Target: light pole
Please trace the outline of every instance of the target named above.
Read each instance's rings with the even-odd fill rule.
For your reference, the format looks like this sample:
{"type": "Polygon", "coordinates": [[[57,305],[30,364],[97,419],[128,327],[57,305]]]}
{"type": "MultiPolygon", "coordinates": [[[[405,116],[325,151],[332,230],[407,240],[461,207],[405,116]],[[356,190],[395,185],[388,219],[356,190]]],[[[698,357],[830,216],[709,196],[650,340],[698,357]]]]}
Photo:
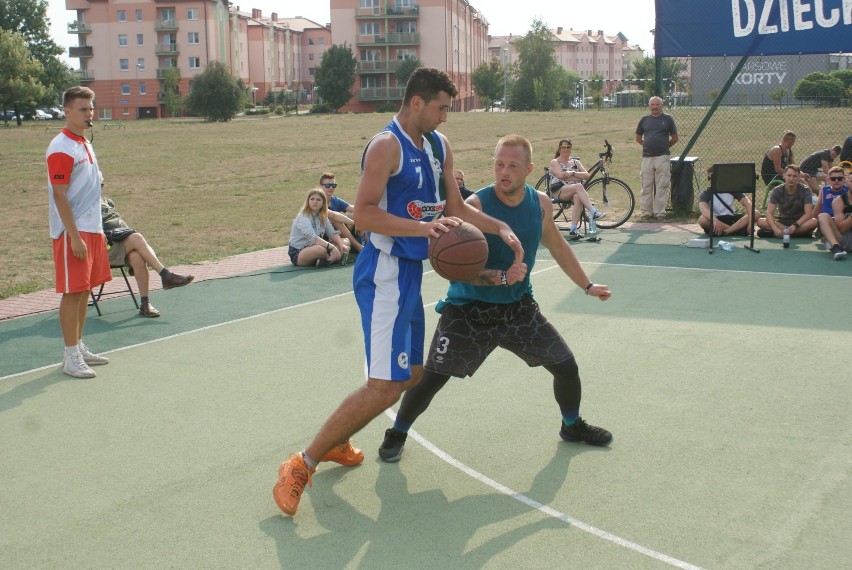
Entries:
{"type": "Polygon", "coordinates": [[[139,76],[139,72],[142,67],[141,63],[137,62],[136,67],[136,105],[137,115],[136,119],[138,120],[140,117],[140,93],[139,76]]]}
{"type": "Polygon", "coordinates": [[[505,42],[502,48],[503,54],[504,78],[504,92],[502,108],[505,111],[507,104],[507,90],[508,80],[509,58],[509,46],[508,42],[505,42]]]}

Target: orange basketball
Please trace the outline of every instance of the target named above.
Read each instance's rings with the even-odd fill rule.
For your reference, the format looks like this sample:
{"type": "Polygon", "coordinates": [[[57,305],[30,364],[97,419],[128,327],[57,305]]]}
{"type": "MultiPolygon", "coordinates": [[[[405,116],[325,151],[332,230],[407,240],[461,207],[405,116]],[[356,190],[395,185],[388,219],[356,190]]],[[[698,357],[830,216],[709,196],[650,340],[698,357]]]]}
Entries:
{"type": "Polygon", "coordinates": [[[488,257],[488,248],[486,239],[482,232],[470,223],[464,222],[458,226],[452,228],[438,237],[429,239],[429,257],[431,265],[440,276],[452,281],[472,281],[479,275],[484,268],[488,257]]]}

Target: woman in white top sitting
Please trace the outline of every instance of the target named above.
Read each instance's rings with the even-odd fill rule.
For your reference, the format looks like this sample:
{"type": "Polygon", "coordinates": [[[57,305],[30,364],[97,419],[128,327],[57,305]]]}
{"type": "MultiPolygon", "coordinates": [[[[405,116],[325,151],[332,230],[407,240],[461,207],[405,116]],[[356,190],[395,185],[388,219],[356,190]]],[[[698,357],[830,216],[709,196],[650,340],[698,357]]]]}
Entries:
{"type": "Polygon", "coordinates": [[[549,192],[552,197],[562,202],[572,201],[576,203],[572,210],[572,220],[570,226],[569,236],[578,236],[577,229],[581,213],[581,209],[575,205],[578,201],[589,213],[590,219],[597,220],[606,217],[604,213],[596,210],[591,201],[582,183],[588,180],[590,176],[580,161],[571,157],[572,144],[570,140],[564,139],[559,142],[559,146],[555,154],[555,158],[551,161],[549,169],[551,180],[549,192]]]}
{"type": "Polygon", "coordinates": [[[328,217],[327,197],[324,191],[320,189],[313,189],[308,192],[304,205],[293,221],[290,236],[288,253],[293,264],[299,266],[323,266],[339,262],[350,250],[348,240],[340,238],[340,232],[334,229],[328,217]]]}

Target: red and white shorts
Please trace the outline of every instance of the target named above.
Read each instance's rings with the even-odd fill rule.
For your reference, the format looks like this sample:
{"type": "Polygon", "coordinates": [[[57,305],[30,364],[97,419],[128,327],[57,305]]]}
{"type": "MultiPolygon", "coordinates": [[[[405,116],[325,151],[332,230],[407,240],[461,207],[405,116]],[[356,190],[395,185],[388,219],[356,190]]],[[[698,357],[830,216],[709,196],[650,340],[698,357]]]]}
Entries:
{"type": "Polygon", "coordinates": [[[87,291],[111,280],[111,273],[104,235],[99,233],[80,232],[80,235],[87,248],[87,259],[81,260],[74,256],[71,246],[71,240],[66,231],[58,238],[53,240],[53,250],[56,279],[56,292],[63,294],[75,293],[87,291]]]}

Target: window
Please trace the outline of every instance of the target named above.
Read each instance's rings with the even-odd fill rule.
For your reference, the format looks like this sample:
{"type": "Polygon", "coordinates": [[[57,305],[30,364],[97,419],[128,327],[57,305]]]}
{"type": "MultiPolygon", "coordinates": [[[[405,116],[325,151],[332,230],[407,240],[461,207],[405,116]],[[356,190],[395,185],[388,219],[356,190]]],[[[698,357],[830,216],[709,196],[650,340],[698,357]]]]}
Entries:
{"type": "Polygon", "coordinates": [[[379,5],[379,0],[359,0],[359,7],[364,8],[378,7],[379,5]]]}
{"type": "Polygon", "coordinates": [[[126,11],[124,10],[118,10],[117,13],[117,21],[120,22],[126,22],[126,11]]]}
{"type": "Polygon", "coordinates": [[[136,67],[137,65],[137,69],[141,71],[145,69],[145,59],[143,58],[139,58],[138,57],[136,67]]]}
{"type": "Polygon", "coordinates": [[[375,49],[361,49],[361,61],[381,61],[381,50],[375,49]]]}
{"type": "Polygon", "coordinates": [[[373,89],[382,87],[380,78],[375,76],[368,75],[366,76],[361,76],[361,89],[373,89]]]}
{"type": "Polygon", "coordinates": [[[360,35],[365,36],[378,35],[380,32],[380,26],[378,22],[374,22],[370,23],[360,23],[360,35]]]}
{"type": "Polygon", "coordinates": [[[200,67],[200,58],[198,57],[190,57],[188,58],[189,68],[192,69],[199,69],[200,67]]]}
{"type": "Polygon", "coordinates": [[[131,92],[131,90],[130,83],[121,83],[121,95],[124,96],[129,96],[131,92]]]}
{"type": "Polygon", "coordinates": [[[112,120],[112,108],[97,108],[99,120],[112,120]]]}
{"type": "Polygon", "coordinates": [[[396,31],[400,33],[416,33],[417,29],[416,28],[416,21],[403,21],[401,22],[397,22],[396,27],[396,31]]]}
{"type": "Polygon", "coordinates": [[[324,39],[323,37],[319,37],[317,40],[317,44],[320,45],[324,45],[324,39]]]}
{"type": "Polygon", "coordinates": [[[187,19],[190,20],[198,20],[198,9],[196,8],[188,8],[187,11],[187,19]]]}
{"type": "Polygon", "coordinates": [[[143,20],[143,12],[141,9],[137,9],[136,8],[135,13],[136,22],[142,22],[143,20]]]}
{"type": "Polygon", "coordinates": [[[311,76],[314,76],[315,68],[312,67],[308,69],[310,77],[311,76]]]}
{"type": "Polygon", "coordinates": [[[199,44],[199,33],[197,32],[188,32],[187,36],[188,40],[187,40],[189,44],[199,44]]]}
{"type": "Polygon", "coordinates": [[[119,34],[118,37],[118,43],[119,47],[127,47],[128,43],[127,36],[126,34],[119,34]]]}
{"type": "Polygon", "coordinates": [[[124,58],[123,58],[119,60],[120,70],[121,71],[128,71],[129,69],[129,60],[124,58]]]}
{"type": "Polygon", "coordinates": [[[123,107],[122,110],[122,115],[124,116],[128,116],[130,115],[129,108],[127,107],[123,107]]]}
{"type": "Polygon", "coordinates": [[[396,59],[401,60],[416,59],[417,55],[415,49],[398,49],[396,52],[396,59]]]}
{"type": "Polygon", "coordinates": [[[314,55],[313,53],[309,53],[308,55],[309,61],[313,61],[314,59],[314,55]]]}
{"type": "Polygon", "coordinates": [[[144,44],[144,34],[140,33],[138,33],[137,36],[137,46],[143,46],[144,44]]]}
{"type": "Polygon", "coordinates": [[[139,85],[139,94],[141,95],[145,95],[147,94],[146,83],[142,82],[139,85]]]}
{"type": "Polygon", "coordinates": [[[314,41],[313,38],[308,38],[308,45],[314,45],[314,41]]]}

